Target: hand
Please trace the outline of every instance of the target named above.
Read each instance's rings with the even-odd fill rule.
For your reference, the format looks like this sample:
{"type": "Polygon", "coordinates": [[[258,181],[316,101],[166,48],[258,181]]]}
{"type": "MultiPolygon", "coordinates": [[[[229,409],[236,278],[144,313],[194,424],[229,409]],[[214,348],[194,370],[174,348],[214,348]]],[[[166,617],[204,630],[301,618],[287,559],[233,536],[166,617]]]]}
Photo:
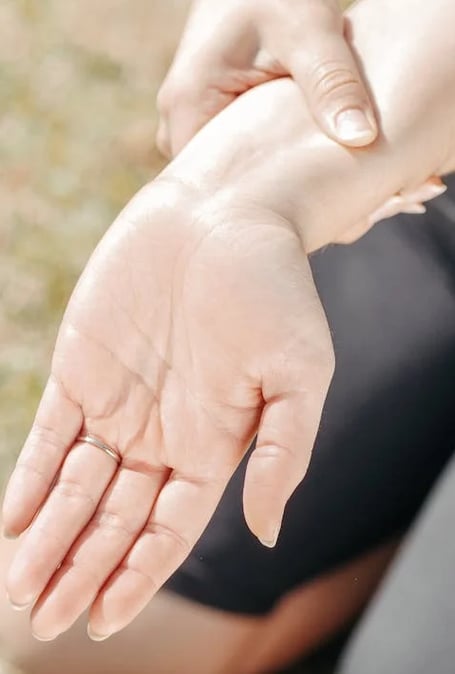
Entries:
{"type": "Polygon", "coordinates": [[[436,177],[455,170],[455,34],[451,28],[455,19],[455,6],[452,0],[437,0],[437,6],[417,0],[404,0],[398,4],[392,0],[363,0],[346,13],[351,26],[352,47],[360,57],[381,117],[380,134],[375,145],[354,151],[335,143],[319,131],[295,84],[287,78],[263,84],[244,94],[207,124],[172,162],[172,173],[210,194],[219,190],[231,191],[233,185],[243,197],[263,205],[296,225],[307,253],[330,243],[350,241],[360,236],[379,219],[400,212],[423,212],[419,202],[441,194],[443,188],[436,177]],[[194,156],[199,166],[195,172],[194,156]]]}
{"type": "Polygon", "coordinates": [[[212,0],[196,0],[177,55],[158,96],[161,119],[157,140],[159,148],[167,156],[175,155],[203,125],[245,91],[274,78],[291,75],[300,87],[316,120],[327,135],[340,143],[351,146],[363,146],[372,143],[378,134],[372,105],[354,56],[344,36],[344,21],[338,0],[226,0],[219,2],[212,0]]]}
{"type": "Polygon", "coordinates": [[[438,0],[438,12],[416,0],[385,0],[380,6],[374,1],[360,3],[351,15],[358,46],[382,111],[382,138],[375,149],[353,154],[318,133],[292,81],[271,82],[240,98],[199,133],[154,185],[145,189],[121,215],[95,253],[72,298],[60,332],[50,378],[33,427],[9,485],[4,504],[5,533],[18,535],[28,527],[7,581],[11,600],[19,605],[38,599],[31,618],[36,635],[49,639],[64,631],[87,605],[93,603],[90,616],[93,633],[103,636],[117,631],[130,622],[194,544],[214,510],[225,485],[258,428],[258,448],[249,465],[244,492],[245,515],[251,530],[266,543],[273,544],[287,497],[304,473],[333,366],[329,336],[304,253],[339,238],[395,193],[455,167],[455,132],[453,121],[455,43],[452,30],[453,0],[438,0]],[[85,444],[72,445],[83,428],[121,450],[124,462],[121,469],[103,452],[85,444]],[[278,126],[272,113],[284,108],[290,111],[278,126]],[[427,86],[414,76],[417,68],[427,86]]]}
{"type": "Polygon", "coordinates": [[[4,505],[4,524],[8,534],[19,534],[30,526],[10,570],[7,585],[11,601],[22,606],[36,601],[31,618],[35,636],[49,640],[68,628],[90,603],[91,636],[98,640],[127,625],[186,557],[210,519],[228,481],[258,430],[257,446],[249,461],[244,490],[244,512],[249,527],[268,547],[275,544],[286,502],[306,470],[333,368],[330,336],[300,239],[291,224],[262,209],[238,202],[228,208],[219,201],[201,200],[177,183],[159,181],[141,191],[111,228],[90,261],[70,301],[59,333],[50,377],[33,426],[8,487],[4,505]],[[98,448],[75,440],[81,430],[96,436],[122,453],[121,466],[98,448]]]}

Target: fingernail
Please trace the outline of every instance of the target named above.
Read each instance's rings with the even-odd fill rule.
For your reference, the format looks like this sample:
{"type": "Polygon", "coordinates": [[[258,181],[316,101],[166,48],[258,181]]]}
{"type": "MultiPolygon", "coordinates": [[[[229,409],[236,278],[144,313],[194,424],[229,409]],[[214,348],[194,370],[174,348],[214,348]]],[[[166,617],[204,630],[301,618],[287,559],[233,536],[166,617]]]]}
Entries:
{"type": "Polygon", "coordinates": [[[362,110],[358,108],[352,109],[344,110],[338,114],[335,120],[335,131],[340,140],[347,143],[365,144],[374,140],[377,131],[368,118],[367,114],[362,110]]]}
{"type": "Polygon", "coordinates": [[[18,611],[23,611],[27,609],[31,606],[31,602],[28,602],[23,604],[19,604],[12,601],[8,593],[6,593],[6,596],[9,603],[13,609],[13,610],[18,611]]]}
{"type": "Polygon", "coordinates": [[[259,540],[263,546],[270,548],[274,548],[277,542],[278,537],[280,529],[280,525],[278,525],[275,529],[273,535],[269,538],[265,538],[263,539],[259,538],[259,540]]]}
{"type": "Polygon", "coordinates": [[[90,623],[87,627],[87,633],[89,637],[92,641],[100,642],[105,640],[109,638],[112,634],[102,635],[96,634],[92,629],[90,625],[90,623]]]}
{"type": "Polygon", "coordinates": [[[14,540],[18,538],[19,537],[17,534],[13,534],[3,529],[2,532],[2,536],[6,539],[10,540],[14,540]]]}
{"type": "Polygon", "coordinates": [[[37,640],[41,642],[48,642],[53,640],[58,636],[60,636],[58,634],[54,636],[49,637],[45,637],[35,634],[37,633],[32,632],[33,637],[37,640]]]}
{"type": "Polygon", "coordinates": [[[424,201],[439,197],[447,191],[447,185],[441,184],[429,183],[431,184],[426,185],[423,191],[422,201],[424,201]]]}

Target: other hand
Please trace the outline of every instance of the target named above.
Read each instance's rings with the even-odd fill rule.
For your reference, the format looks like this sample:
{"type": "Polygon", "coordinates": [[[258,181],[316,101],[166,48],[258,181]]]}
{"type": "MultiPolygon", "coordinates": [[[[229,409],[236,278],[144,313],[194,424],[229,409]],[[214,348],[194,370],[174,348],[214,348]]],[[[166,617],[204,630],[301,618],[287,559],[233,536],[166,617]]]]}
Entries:
{"type": "Polygon", "coordinates": [[[202,126],[246,90],[275,78],[290,75],[299,85],[317,122],[329,137],[347,146],[363,146],[372,143],[378,134],[372,105],[354,55],[344,35],[344,20],[338,0],[226,0],[219,2],[212,0],[196,0],[176,57],[159,93],[158,102],[161,118],[157,140],[161,151],[168,156],[174,156],[202,126]]]}

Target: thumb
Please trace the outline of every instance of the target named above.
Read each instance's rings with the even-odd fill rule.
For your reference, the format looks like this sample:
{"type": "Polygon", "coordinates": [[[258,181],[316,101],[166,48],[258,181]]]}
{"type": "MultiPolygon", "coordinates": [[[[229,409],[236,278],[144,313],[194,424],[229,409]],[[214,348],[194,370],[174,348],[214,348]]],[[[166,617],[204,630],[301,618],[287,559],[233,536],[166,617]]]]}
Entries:
{"type": "Polygon", "coordinates": [[[307,100],[312,114],[323,131],[334,140],[342,144],[355,147],[369,145],[377,138],[378,129],[372,105],[360,71],[343,31],[344,21],[340,11],[323,4],[316,10],[308,10],[311,15],[306,18],[305,25],[309,28],[304,35],[295,35],[294,40],[287,43],[284,65],[301,88],[307,100]]]}
{"type": "Polygon", "coordinates": [[[256,446],[248,462],[245,479],[243,498],[245,519],[250,529],[259,539],[263,545],[274,548],[280,529],[284,511],[287,501],[306,473],[309,463],[312,449],[318,428],[328,386],[333,368],[330,363],[328,372],[324,374],[325,385],[317,390],[303,390],[276,395],[266,402],[260,421],[256,446]]]}

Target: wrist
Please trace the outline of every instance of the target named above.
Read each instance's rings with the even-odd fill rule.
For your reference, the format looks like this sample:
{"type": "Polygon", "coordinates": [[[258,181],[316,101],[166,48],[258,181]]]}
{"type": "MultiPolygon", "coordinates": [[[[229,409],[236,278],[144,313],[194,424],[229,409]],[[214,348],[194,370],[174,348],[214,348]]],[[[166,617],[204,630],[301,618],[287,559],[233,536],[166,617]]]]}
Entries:
{"type": "Polygon", "coordinates": [[[367,216],[393,194],[404,188],[419,184],[431,175],[444,173],[455,167],[453,116],[447,113],[454,107],[454,84],[455,40],[449,28],[455,8],[451,0],[437,0],[439,6],[436,20],[433,7],[418,0],[403,0],[398,7],[389,0],[380,5],[372,0],[364,0],[349,13],[353,44],[358,53],[377,104],[381,120],[381,136],[373,146],[353,151],[338,145],[322,134],[309,114],[300,92],[292,81],[284,79],[261,86],[244,95],[205,127],[170,166],[167,171],[203,192],[259,204],[285,218],[296,226],[308,252],[337,239],[345,229],[367,216]],[[438,43],[438,51],[426,46],[438,43]]]}

